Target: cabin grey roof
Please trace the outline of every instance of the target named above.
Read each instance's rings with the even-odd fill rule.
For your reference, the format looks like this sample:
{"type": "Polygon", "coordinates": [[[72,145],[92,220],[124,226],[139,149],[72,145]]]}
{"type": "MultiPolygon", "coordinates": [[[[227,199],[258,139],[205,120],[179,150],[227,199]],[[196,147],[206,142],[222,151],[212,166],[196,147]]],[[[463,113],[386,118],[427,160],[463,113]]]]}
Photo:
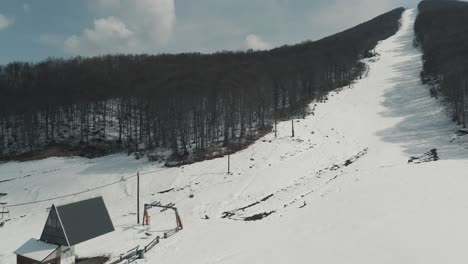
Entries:
{"type": "Polygon", "coordinates": [[[51,209],[43,231],[40,240],[50,243],[66,246],[72,246],[88,240],[105,234],[115,230],[102,197],[98,197],[56,207],[53,205],[51,209]]]}
{"type": "Polygon", "coordinates": [[[31,239],[28,241],[15,251],[14,253],[18,255],[23,256],[30,259],[41,262],[51,255],[51,254],[55,252],[59,246],[54,244],[50,244],[45,242],[34,239],[31,239]]]}

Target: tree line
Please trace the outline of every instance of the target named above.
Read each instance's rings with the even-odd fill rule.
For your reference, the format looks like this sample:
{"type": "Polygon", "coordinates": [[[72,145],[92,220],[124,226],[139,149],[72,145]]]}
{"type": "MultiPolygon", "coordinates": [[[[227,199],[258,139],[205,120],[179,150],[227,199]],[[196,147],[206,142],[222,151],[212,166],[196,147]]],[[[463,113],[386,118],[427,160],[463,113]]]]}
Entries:
{"type": "Polygon", "coordinates": [[[454,0],[425,0],[418,5],[419,13],[415,23],[416,40],[416,44],[422,48],[423,54],[424,67],[421,77],[424,83],[431,85],[431,95],[436,96],[442,94],[448,101],[453,114],[453,120],[459,124],[466,128],[468,119],[468,26],[468,3],[454,0]]]}
{"type": "Polygon", "coordinates": [[[267,51],[257,51],[219,52],[211,54],[190,53],[151,55],[110,55],[87,58],[77,57],[68,59],[52,58],[37,63],[15,62],[0,66],[0,157],[9,157],[57,143],[80,146],[94,146],[113,151],[165,148],[170,148],[176,156],[186,156],[191,149],[200,150],[214,146],[228,146],[257,138],[271,129],[271,124],[276,120],[306,115],[308,104],[315,100],[324,100],[329,91],[352,84],[353,80],[361,77],[367,67],[359,60],[373,55],[372,51],[378,42],[391,36],[397,31],[403,8],[398,8],[345,31],[317,41],[307,41],[296,45],[284,46],[267,51]]]}

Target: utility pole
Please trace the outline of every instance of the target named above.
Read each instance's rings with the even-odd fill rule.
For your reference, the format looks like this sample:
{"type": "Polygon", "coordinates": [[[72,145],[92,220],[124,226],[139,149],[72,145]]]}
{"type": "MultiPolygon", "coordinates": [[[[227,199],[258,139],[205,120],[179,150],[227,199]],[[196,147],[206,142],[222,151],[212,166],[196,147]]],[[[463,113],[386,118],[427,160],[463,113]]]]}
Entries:
{"type": "Polygon", "coordinates": [[[137,224],[141,223],[138,221],[140,221],[139,216],[139,202],[140,190],[139,185],[140,187],[140,176],[138,171],[137,174],[137,224]]]}
{"type": "Polygon", "coordinates": [[[296,136],[295,135],[294,126],[294,118],[292,118],[291,120],[292,124],[291,122],[292,126],[292,137],[296,136]]]}
{"type": "Polygon", "coordinates": [[[275,131],[275,138],[277,138],[277,120],[275,116],[275,129],[274,127],[275,131]]]}
{"type": "Polygon", "coordinates": [[[230,154],[228,154],[228,172],[226,173],[230,174],[230,154]]]}
{"type": "Polygon", "coordinates": [[[463,88],[463,110],[462,108],[463,114],[463,128],[465,128],[467,127],[466,116],[467,111],[466,106],[467,106],[466,101],[467,103],[468,99],[467,93],[468,87],[467,83],[468,84],[466,80],[464,80],[463,83],[464,83],[463,88]]]}

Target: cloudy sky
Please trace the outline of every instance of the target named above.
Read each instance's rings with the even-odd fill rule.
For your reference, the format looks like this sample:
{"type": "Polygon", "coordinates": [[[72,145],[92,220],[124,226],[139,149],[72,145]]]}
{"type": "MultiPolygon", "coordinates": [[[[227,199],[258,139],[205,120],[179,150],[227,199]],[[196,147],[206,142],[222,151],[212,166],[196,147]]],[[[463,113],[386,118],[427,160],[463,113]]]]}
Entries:
{"type": "Polygon", "coordinates": [[[37,61],[50,57],[90,56],[111,53],[157,53],[168,52],[172,53],[193,51],[210,52],[222,50],[267,49],[285,44],[292,44],[307,40],[315,40],[351,27],[399,6],[414,8],[420,0],[80,0],[73,1],[55,0],[27,1],[17,0],[0,0],[0,65],[13,61],[37,61]]]}

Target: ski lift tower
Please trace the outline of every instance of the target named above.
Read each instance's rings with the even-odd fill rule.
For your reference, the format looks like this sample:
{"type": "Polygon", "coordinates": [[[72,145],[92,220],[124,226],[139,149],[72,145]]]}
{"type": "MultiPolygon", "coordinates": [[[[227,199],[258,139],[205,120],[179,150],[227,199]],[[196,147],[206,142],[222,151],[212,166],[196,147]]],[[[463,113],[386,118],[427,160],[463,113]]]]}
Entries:
{"type": "Polygon", "coordinates": [[[142,218],[142,222],[143,226],[146,225],[144,224],[149,225],[148,211],[150,208],[156,207],[161,208],[161,212],[163,212],[169,209],[173,210],[175,212],[176,222],[177,227],[175,229],[176,232],[182,230],[183,228],[181,218],[178,212],[178,209],[176,208],[174,203],[170,203],[166,205],[163,205],[159,202],[154,202],[150,204],[144,204],[144,210],[142,218]]]}

